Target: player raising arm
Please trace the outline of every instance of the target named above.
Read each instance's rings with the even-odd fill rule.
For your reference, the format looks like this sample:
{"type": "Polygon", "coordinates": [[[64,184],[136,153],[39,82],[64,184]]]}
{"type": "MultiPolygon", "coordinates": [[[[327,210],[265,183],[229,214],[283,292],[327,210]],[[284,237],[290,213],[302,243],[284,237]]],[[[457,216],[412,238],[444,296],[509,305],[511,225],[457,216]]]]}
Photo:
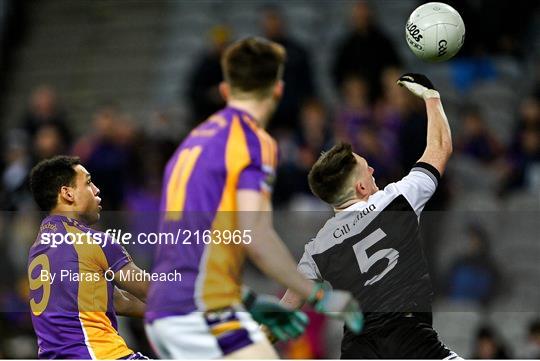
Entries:
{"type": "MultiPolygon", "coordinates": [[[[426,203],[434,193],[452,151],[451,131],[437,91],[425,76],[418,74],[404,74],[397,83],[425,100],[428,119],[426,150],[405,178],[379,191],[373,176],[374,170],[365,159],[353,152],[350,144],[338,144],[319,158],[309,173],[309,185],[314,194],[333,207],[336,215],[327,221],[312,241],[308,242],[297,269],[308,278],[325,280],[335,288],[349,290],[359,302],[365,314],[365,327],[360,335],[355,335],[346,330],[342,342],[342,358],[367,359],[383,358],[450,359],[459,357],[442,344],[432,326],[431,304],[433,293],[419,238],[419,217],[426,203]]],[[[289,289],[281,302],[291,308],[300,308],[304,301],[289,289]]]]}

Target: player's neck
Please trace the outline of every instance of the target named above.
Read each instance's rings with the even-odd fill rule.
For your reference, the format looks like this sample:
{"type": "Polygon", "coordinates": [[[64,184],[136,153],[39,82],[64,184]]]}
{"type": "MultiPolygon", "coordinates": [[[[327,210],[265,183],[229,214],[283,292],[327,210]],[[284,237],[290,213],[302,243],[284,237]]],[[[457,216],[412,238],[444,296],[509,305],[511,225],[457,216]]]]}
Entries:
{"type": "Polygon", "coordinates": [[[266,128],[269,119],[269,115],[274,107],[271,99],[259,101],[261,100],[234,99],[229,99],[227,105],[246,112],[251,115],[260,127],[266,128]]]}
{"type": "Polygon", "coordinates": [[[361,202],[365,202],[367,199],[366,200],[362,199],[354,198],[355,199],[351,199],[333,207],[335,213],[337,213],[341,212],[345,210],[351,206],[357,203],[361,202]]]}
{"type": "Polygon", "coordinates": [[[78,213],[73,210],[66,207],[60,206],[58,206],[49,212],[50,217],[51,216],[57,215],[62,216],[76,220],[80,220],[79,217],[78,213]]]}

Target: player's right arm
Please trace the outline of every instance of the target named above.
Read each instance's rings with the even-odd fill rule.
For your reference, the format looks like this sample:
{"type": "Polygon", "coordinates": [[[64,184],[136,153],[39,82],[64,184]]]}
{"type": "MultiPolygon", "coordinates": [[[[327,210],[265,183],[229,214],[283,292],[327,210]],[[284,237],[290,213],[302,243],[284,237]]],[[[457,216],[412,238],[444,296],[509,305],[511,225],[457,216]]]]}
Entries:
{"type": "Polygon", "coordinates": [[[117,286],[121,289],[128,292],[142,302],[146,302],[146,295],[147,295],[150,282],[145,279],[144,275],[144,271],[137,266],[133,261],[131,261],[114,274],[114,280],[117,286]]]}
{"type": "Polygon", "coordinates": [[[304,304],[304,299],[289,289],[287,289],[287,290],[282,298],[281,297],[280,303],[286,307],[290,309],[300,309],[304,304]]]}
{"type": "Polygon", "coordinates": [[[338,290],[332,290],[322,283],[309,280],[296,270],[296,265],[292,256],[275,230],[272,223],[272,212],[269,198],[260,192],[252,190],[237,190],[238,229],[251,230],[252,236],[252,241],[246,245],[246,253],[255,265],[264,273],[285,287],[293,291],[297,296],[311,305],[316,311],[344,320],[349,329],[358,334],[363,326],[363,316],[356,301],[349,292],[338,290]]]}
{"type": "Polygon", "coordinates": [[[115,240],[106,238],[102,250],[105,256],[104,262],[98,258],[97,262],[104,273],[110,270],[114,272],[114,283],[119,288],[130,293],[144,303],[145,301],[149,286],[149,283],[144,276],[144,271],[139,268],[133,261],[126,249],[115,240]]]}
{"type": "Polygon", "coordinates": [[[296,265],[292,256],[281,239],[277,234],[272,224],[272,213],[269,199],[260,192],[253,190],[238,190],[237,195],[238,224],[239,229],[251,230],[252,236],[252,241],[245,245],[247,254],[251,261],[264,273],[285,287],[290,288],[302,297],[306,299],[310,296],[313,286],[311,282],[303,277],[296,269],[296,265]]]}
{"type": "Polygon", "coordinates": [[[452,141],[450,128],[441,101],[440,96],[429,79],[421,74],[407,73],[399,78],[398,84],[406,88],[415,95],[425,100],[428,121],[427,132],[427,139],[425,151],[418,162],[428,163],[436,169],[441,176],[443,174],[447,163],[452,153],[452,141]]]}
{"type": "Polygon", "coordinates": [[[128,292],[120,289],[118,287],[114,287],[114,292],[113,296],[114,308],[117,315],[132,317],[143,318],[146,306],[146,304],[128,292]]]}

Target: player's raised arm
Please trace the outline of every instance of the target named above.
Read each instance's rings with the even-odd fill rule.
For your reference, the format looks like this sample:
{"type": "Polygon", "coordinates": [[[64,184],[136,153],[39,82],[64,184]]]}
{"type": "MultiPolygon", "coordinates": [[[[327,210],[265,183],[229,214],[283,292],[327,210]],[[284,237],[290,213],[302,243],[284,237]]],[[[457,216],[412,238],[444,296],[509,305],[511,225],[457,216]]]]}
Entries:
{"type": "Polygon", "coordinates": [[[443,174],[448,160],[452,152],[452,141],[450,128],[441,101],[439,92],[435,90],[434,86],[428,78],[421,74],[407,73],[400,77],[397,83],[406,88],[415,95],[425,100],[428,121],[426,149],[418,162],[424,162],[429,164],[436,168],[441,175],[443,174]]]}

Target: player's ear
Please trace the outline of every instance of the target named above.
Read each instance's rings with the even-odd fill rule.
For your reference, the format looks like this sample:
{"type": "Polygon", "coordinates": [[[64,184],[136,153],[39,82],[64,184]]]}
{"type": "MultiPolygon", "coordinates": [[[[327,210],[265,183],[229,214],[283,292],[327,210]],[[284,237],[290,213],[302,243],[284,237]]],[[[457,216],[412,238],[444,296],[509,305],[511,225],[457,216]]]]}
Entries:
{"type": "Polygon", "coordinates": [[[68,186],[62,186],[60,190],[60,192],[59,197],[66,203],[70,204],[74,202],[75,200],[75,193],[73,188],[68,186]]]}
{"type": "Polygon", "coordinates": [[[230,91],[230,87],[228,83],[224,81],[222,81],[219,85],[219,91],[224,100],[226,101],[229,99],[231,90],[230,91]]]}
{"type": "Polygon", "coordinates": [[[283,81],[282,80],[278,80],[274,86],[273,91],[273,97],[276,99],[281,99],[283,95],[284,91],[284,87],[285,85],[283,81]]]}
{"type": "Polygon", "coordinates": [[[359,195],[359,198],[364,198],[367,194],[368,196],[368,191],[366,187],[364,185],[361,180],[360,180],[355,183],[355,190],[357,194],[358,197],[359,195]]]}

